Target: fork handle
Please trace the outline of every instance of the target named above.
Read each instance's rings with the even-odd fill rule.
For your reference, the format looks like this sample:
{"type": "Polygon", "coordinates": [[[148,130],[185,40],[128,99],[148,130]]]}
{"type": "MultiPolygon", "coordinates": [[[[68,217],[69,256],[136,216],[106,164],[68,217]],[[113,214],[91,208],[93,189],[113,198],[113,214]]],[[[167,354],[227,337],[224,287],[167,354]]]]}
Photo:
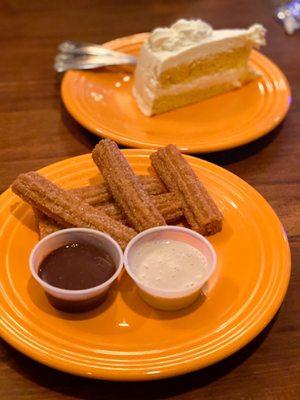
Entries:
{"type": "Polygon", "coordinates": [[[126,55],[123,53],[119,52],[108,49],[105,48],[100,45],[89,43],[77,41],[73,41],[69,40],[60,44],[58,48],[60,52],[65,54],[84,55],[89,55],[112,56],[117,56],[126,55]]]}

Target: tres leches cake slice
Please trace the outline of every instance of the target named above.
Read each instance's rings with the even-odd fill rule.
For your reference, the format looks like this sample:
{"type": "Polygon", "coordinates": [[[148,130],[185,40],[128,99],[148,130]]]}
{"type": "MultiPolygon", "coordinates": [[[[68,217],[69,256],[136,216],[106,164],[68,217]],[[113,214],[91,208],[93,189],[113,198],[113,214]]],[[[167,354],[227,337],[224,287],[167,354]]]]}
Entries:
{"type": "Polygon", "coordinates": [[[211,26],[201,20],[185,20],[181,19],[168,28],[156,28],[142,45],[135,74],[135,82],[133,93],[142,112],[148,116],[165,112],[175,108],[203,100],[239,87],[257,77],[257,73],[249,67],[248,62],[252,47],[258,48],[265,43],[265,29],[262,25],[254,24],[248,29],[231,29],[213,30],[211,26]]]}

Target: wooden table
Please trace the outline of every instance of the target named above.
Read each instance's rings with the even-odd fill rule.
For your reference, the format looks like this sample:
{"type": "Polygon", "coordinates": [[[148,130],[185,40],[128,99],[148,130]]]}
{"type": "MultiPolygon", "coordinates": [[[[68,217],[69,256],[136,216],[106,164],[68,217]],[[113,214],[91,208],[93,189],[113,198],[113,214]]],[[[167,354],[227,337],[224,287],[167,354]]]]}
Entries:
{"type": "Polygon", "coordinates": [[[300,399],[300,270],[300,202],[299,174],[300,166],[300,113],[299,109],[300,91],[300,33],[288,38],[273,17],[274,1],[243,1],[225,0],[195,1],[191,0],[155,1],[64,1],[56,2],[7,0],[0,3],[0,30],[1,52],[0,77],[0,191],[5,190],[19,173],[42,167],[59,160],[91,151],[98,139],[81,127],[68,114],[60,101],[60,80],[53,70],[52,65],[58,43],[66,39],[75,39],[96,42],[102,42],[121,36],[152,29],[161,25],[167,25],[180,17],[195,18],[200,17],[211,22],[214,27],[246,27],[255,22],[262,22],[268,29],[268,47],[263,51],[281,67],[291,83],[293,94],[293,104],[285,121],[266,137],[244,147],[222,153],[202,156],[237,174],[256,188],[272,205],[281,219],[289,236],[293,259],[292,278],[286,298],[278,314],[265,330],[250,344],[228,359],[204,370],[169,380],[146,383],[114,383],[89,380],[58,372],[35,362],[15,350],[4,342],[0,340],[0,399],[7,399],[162,399],[196,399],[231,400],[300,399]]]}

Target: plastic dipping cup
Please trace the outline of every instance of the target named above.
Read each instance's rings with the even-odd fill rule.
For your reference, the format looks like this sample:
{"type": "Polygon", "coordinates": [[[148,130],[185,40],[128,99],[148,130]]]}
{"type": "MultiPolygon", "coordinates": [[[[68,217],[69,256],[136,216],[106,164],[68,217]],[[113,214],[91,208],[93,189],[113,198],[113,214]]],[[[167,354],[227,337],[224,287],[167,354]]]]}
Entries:
{"type": "Polygon", "coordinates": [[[91,229],[83,228],[71,228],[58,231],[47,236],[37,243],[30,255],[29,262],[32,275],[37,282],[43,287],[50,302],[54,307],[62,311],[71,312],[79,312],[88,311],[100,305],[104,300],[112,284],[121,273],[123,264],[123,254],[121,249],[117,242],[108,235],[91,229]],[[114,274],[105,282],[97,286],[81,290],[71,290],[59,288],[51,285],[40,278],[38,274],[39,268],[45,257],[58,248],[62,247],[71,242],[84,243],[88,243],[103,249],[110,255],[114,263],[116,270],[114,274]]]}
{"type": "Polygon", "coordinates": [[[195,301],[201,292],[201,289],[211,276],[216,268],[217,257],[215,251],[212,246],[206,238],[192,230],[186,228],[171,226],[162,226],[149,229],[140,233],[131,240],[127,246],[124,253],[124,263],[126,270],[133,280],[139,289],[140,295],[147,303],[155,308],[163,310],[178,310],[187,307],[195,301]],[[172,240],[186,243],[200,250],[207,260],[207,266],[206,271],[198,282],[193,287],[175,290],[171,289],[162,289],[149,286],[140,279],[132,269],[132,262],[134,254],[140,247],[143,244],[150,241],[160,241],[163,240],[172,240]]]}

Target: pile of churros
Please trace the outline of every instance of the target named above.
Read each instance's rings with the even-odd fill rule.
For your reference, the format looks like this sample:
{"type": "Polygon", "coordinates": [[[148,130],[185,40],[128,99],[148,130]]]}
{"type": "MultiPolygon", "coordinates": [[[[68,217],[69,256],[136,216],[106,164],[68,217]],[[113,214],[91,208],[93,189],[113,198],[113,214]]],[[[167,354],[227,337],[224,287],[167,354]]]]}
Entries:
{"type": "Polygon", "coordinates": [[[69,190],[62,189],[36,172],[30,172],[19,175],[12,185],[12,191],[33,207],[40,239],[57,230],[69,227],[83,227],[95,229],[107,233],[117,241],[124,250],[127,244],[137,233],[152,227],[168,224],[176,224],[183,221],[190,228],[205,236],[212,235],[222,230],[223,217],[221,212],[204,186],[176,147],[171,144],[151,154],[150,158],[152,167],[157,175],[137,176],[115,142],[109,139],[103,139],[93,150],[92,157],[103,178],[104,183],[94,186],[90,186],[69,190]]]}

